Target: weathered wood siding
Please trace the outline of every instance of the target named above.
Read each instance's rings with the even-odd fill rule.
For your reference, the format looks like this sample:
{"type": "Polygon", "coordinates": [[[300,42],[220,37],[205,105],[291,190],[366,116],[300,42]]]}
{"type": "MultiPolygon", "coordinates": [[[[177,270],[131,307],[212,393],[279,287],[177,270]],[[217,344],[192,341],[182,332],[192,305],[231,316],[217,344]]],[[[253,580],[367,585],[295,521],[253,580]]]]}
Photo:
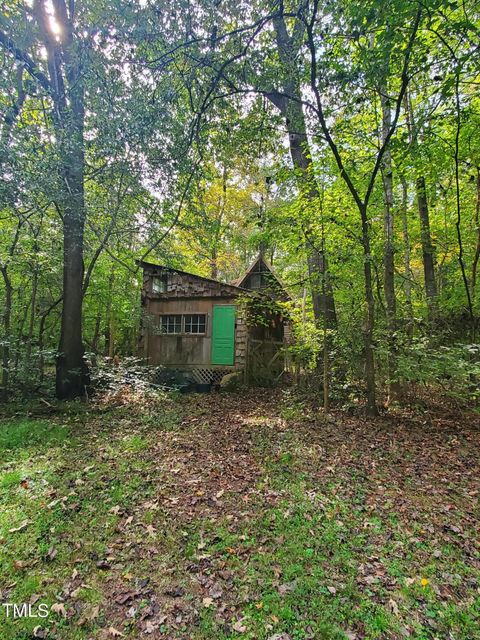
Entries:
{"type": "Polygon", "coordinates": [[[233,367],[221,366],[222,369],[243,369],[245,365],[247,335],[248,331],[242,314],[235,301],[240,291],[237,287],[184,273],[170,272],[149,265],[144,267],[144,276],[142,296],[143,313],[140,346],[141,354],[149,364],[160,364],[168,366],[183,366],[188,367],[203,366],[216,367],[211,364],[213,306],[220,304],[232,304],[237,306],[235,334],[235,362],[233,367]],[[206,334],[166,334],[160,332],[160,315],[183,315],[185,314],[206,314],[206,334]],[[162,293],[153,292],[153,277],[167,275],[166,291],[162,293]]]}
{"type": "MultiPolygon", "coordinates": [[[[148,332],[148,352],[147,356],[151,364],[180,365],[209,365],[211,361],[212,337],[212,325],[213,307],[220,302],[219,298],[202,298],[192,299],[157,299],[149,301],[148,310],[144,315],[144,325],[148,332]],[[198,314],[206,314],[206,333],[201,335],[191,334],[168,334],[160,333],[160,317],[165,314],[169,315],[198,314]]],[[[223,298],[220,304],[235,304],[235,298],[223,298]]]]}

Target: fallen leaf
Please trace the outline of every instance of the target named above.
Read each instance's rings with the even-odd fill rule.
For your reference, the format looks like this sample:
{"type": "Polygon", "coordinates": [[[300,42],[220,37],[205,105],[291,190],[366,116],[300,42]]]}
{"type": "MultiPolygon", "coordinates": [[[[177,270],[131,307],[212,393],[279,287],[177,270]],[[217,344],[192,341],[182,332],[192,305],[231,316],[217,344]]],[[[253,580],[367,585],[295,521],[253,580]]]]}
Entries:
{"type": "Polygon", "coordinates": [[[146,621],[145,627],[144,629],[144,633],[149,634],[153,633],[157,627],[149,621],[146,621]]]}
{"type": "Polygon", "coordinates": [[[233,630],[238,632],[239,633],[243,633],[246,631],[246,627],[243,625],[242,621],[238,621],[232,625],[233,630]]]}
{"type": "Polygon", "coordinates": [[[124,634],[113,627],[112,626],[108,628],[108,634],[114,637],[124,637],[124,634]]]}
{"type": "Polygon", "coordinates": [[[50,547],[47,553],[46,558],[47,560],[51,561],[56,557],[58,552],[54,547],[50,547]]]}
{"type": "Polygon", "coordinates": [[[389,599],[388,604],[388,606],[392,613],[397,616],[399,615],[399,609],[398,605],[395,600],[391,599],[389,599]]]}
{"type": "Polygon", "coordinates": [[[88,622],[92,621],[98,617],[99,615],[99,606],[95,606],[86,612],[84,614],[78,621],[77,624],[78,626],[82,626],[88,622]]]}
{"type": "Polygon", "coordinates": [[[25,520],[17,527],[9,529],[9,533],[13,533],[23,531],[30,523],[30,521],[29,520],[25,520]]]}
{"type": "Polygon", "coordinates": [[[50,608],[51,611],[65,617],[67,616],[67,612],[64,603],[54,603],[50,608]]]}
{"type": "Polygon", "coordinates": [[[86,617],[88,620],[92,620],[96,619],[99,615],[99,606],[96,606],[91,609],[90,609],[86,615],[86,617]]]}
{"type": "Polygon", "coordinates": [[[136,593],[132,591],[121,594],[115,598],[115,602],[118,604],[122,605],[131,600],[135,597],[136,593]]]}
{"type": "Polygon", "coordinates": [[[209,590],[209,594],[212,598],[216,599],[220,598],[223,594],[223,590],[222,589],[218,583],[215,583],[209,590]]]}
{"type": "Polygon", "coordinates": [[[214,602],[213,598],[209,597],[204,597],[202,601],[203,606],[207,608],[211,606],[212,606],[213,602],[214,602]]]}
{"type": "Polygon", "coordinates": [[[280,595],[284,595],[287,593],[294,591],[296,586],[296,581],[292,581],[294,582],[281,584],[278,588],[280,595]]]}

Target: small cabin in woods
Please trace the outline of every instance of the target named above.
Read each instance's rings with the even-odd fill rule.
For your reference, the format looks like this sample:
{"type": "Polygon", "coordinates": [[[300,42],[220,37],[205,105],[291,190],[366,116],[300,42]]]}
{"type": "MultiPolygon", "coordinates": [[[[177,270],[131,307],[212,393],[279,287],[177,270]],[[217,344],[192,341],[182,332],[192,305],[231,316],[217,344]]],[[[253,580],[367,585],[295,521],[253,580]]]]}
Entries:
{"type": "Polygon", "coordinates": [[[289,296],[266,260],[260,255],[242,277],[233,284],[229,284],[169,267],[145,262],[139,263],[143,270],[142,307],[142,320],[140,342],[140,353],[146,363],[189,372],[195,381],[201,384],[217,383],[228,373],[238,371],[243,373],[246,382],[273,381],[281,376],[285,367],[285,355],[283,347],[288,339],[288,322],[275,302],[288,300],[289,296]]]}

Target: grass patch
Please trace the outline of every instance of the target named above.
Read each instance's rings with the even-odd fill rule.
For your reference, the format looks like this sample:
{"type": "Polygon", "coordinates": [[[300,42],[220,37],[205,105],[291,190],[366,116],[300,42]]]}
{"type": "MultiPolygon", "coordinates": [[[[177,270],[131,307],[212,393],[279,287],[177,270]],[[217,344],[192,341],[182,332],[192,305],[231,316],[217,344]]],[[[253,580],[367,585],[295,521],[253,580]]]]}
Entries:
{"type": "MultiPolygon", "coordinates": [[[[475,543],[476,521],[472,514],[477,470],[467,448],[456,449],[459,438],[406,430],[399,424],[396,431],[357,421],[312,423],[314,412],[290,396],[271,394],[262,400],[234,395],[184,397],[133,411],[124,407],[98,412],[74,405],[52,420],[8,419],[0,441],[4,461],[0,466],[0,534],[4,547],[0,560],[0,588],[6,602],[64,603],[68,616],[53,612],[41,625],[57,640],[101,639],[111,627],[131,638],[142,637],[153,626],[152,636],[193,640],[269,640],[276,637],[286,640],[396,640],[400,638],[474,640],[480,637],[480,557],[475,543]]],[[[39,620],[0,619],[1,640],[27,640],[39,620]]],[[[465,436],[473,447],[478,436],[470,432],[465,436]]]]}
{"type": "Polygon", "coordinates": [[[69,437],[69,430],[67,426],[49,422],[42,420],[23,419],[10,420],[0,423],[0,455],[5,455],[6,453],[20,449],[25,450],[30,450],[34,448],[43,448],[47,446],[59,446],[69,437]]]}

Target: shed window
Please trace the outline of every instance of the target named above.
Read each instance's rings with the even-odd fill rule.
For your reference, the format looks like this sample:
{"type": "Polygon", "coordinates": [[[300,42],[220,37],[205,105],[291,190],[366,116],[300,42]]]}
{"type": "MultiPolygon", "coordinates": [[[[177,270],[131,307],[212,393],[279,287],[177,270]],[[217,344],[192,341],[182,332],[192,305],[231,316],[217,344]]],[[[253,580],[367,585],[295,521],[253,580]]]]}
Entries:
{"type": "Polygon", "coordinates": [[[190,314],[184,316],[184,329],[185,333],[194,334],[204,334],[206,331],[206,314],[190,314]]]}
{"type": "Polygon", "coordinates": [[[262,273],[252,273],[250,277],[250,281],[249,285],[251,289],[259,289],[264,288],[267,286],[267,282],[264,274],[262,273]]]}
{"type": "Polygon", "coordinates": [[[164,315],[160,317],[160,329],[162,333],[170,334],[174,334],[181,333],[182,319],[182,315],[164,315]]]}
{"type": "Polygon", "coordinates": [[[167,291],[167,274],[163,274],[159,276],[154,276],[153,279],[152,289],[153,293],[166,293],[167,291]]]}

